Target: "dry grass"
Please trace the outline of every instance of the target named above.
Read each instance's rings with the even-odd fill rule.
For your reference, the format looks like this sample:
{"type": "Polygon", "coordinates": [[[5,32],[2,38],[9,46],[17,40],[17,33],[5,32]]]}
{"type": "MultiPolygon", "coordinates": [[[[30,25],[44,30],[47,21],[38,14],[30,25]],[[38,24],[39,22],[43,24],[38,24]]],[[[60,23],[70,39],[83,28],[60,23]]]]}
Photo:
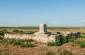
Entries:
{"type": "MultiPolygon", "coordinates": [[[[85,27],[48,27],[48,31],[51,32],[67,32],[65,31],[72,32],[85,32],[84,29],[85,31],[85,27]]],[[[18,30],[27,32],[28,31],[35,31],[33,32],[39,31],[39,29],[38,31],[39,27],[0,27],[0,30],[7,30],[11,32],[14,30],[18,30]]]]}
{"type": "MultiPolygon", "coordinates": [[[[48,53],[46,52],[51,52],[55,55],[59,55],[58,49],[66,50],[73,53],[75,55],[84,55],[85,53],[85,48],[82,48],[78,45],[74,46],[70,45],[74,43],[67,43],[61,46],[47,46],[47,44],[39,43],[34,42],[35,46],[36,47],[33,47],[23,48],[19,46],[15,46],[11,44],[4,44],[0,43],[0,55],[45,55],[48,53]]],[[[32,41],[32,43],[33,43],[33,42],[32,41]]]]}
{"type": "MultiPolygon", "coordinates": [[[[0,43],[0,55],[47,55],[48,52],[51,52],[55,55],[59,55],[58,51],[59,49],[66,50],[73,53],[75,55],[85,55],[85,48],[82,48],[78,45],[71,46],[73,45],[71,44],[75,44],[70,42],[71,43],[67,43],[61,46],[47,46],[47,44],[40,43],[34,42],[30,42],[36,46],[34,47],[23,48],[19,46],[15,46],[11,44],[6,44],[0,43]]],[[[70,32],[85,32],[84,29],[85,31],[85,28],[68,28],[70,29],[66,28],[68,29],[62,28],[59,29],[59,28],[50,29],[49,27],[48,31],[51,32],[59,32],[57,31],[61,32],[59,31],[63,32],[67,31],[70,32]]],[[[34,32],[38,31],[38,28],[31,29],[29,28],[0,28],[0,30],[7,30],[11,32],[14,30],[17,30],[15,29],[26,32],[28,31],[32,31],[34,32]]],[[[78,39],[79,41],[83,39],[78,39]]],[[[84,38],[83,40],[85,40],[84,38]]]]}

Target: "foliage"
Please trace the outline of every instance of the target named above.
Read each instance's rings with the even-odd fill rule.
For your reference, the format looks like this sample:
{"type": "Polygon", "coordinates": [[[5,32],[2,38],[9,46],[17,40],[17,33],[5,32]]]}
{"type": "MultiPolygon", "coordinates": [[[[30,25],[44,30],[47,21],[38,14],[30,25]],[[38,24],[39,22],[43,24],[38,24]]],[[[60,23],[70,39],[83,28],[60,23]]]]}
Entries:
{"type": "Polygon", "coordinates": [[[14,33],[21,33],[21,34],[25,32],[17,30],[16,30],[13,30],[14,33]]]}
{"type": "Polygon", "coordinates": [[[85,42],[81,41],[78,41],[77,44],[79,44],[81,48],[84,48],[85,46],[85,42]]]}
{"type": "Polygon", "coordinates": [[[80,38],[85,38],[85,36],[80,36],[80,38]]]}
{"type": "Polygon", "coordinates": [[[66,43],[66,38],[63,36],[62,35],[59,41],[59,45],[64,45],[62,44],[66,43]]]}
{"type": "Polygon", "coordinates": [[[35,45],[31,44],[26,44],[26,43],[34,41],[31,39],[24,39],[26,40],[18,39],[14,39],[16,38],[11,39],[7,38],[9,39],[4,39],[3,38],[2,43],[7,44],[20,45],[22,47],[33,47],[35,45]],[[24,44],[24,42],[25,42],[25,43],[24,44]]]}
{"type": "Polygon", "coordinates": [[[1,30],[0,33],[0,35],[3,35],[9,31],[5,30],[1,30]]]}
{"type": "Polygon", "coordinates": [[[74,42],[75,38],[75,36],[70,36],[69,39],[70,42],[74,42]]]}
{"type": "Polygon", "coordinates": [[[11,44],[15,41],[17,41],[15,39],[11,39],[7,38],[8,39],[3,39],[2,42],[5,43],[11,44]]]}
{"type": "Polygon", "coordinates": [[[57,41],[53,42],[48,42],[47,45],[50,46],[59,46],[59,42],[57,41]]]}
{"type": "Polygon", "coordinates": [[[4,35],[4,32],[2,31],[0,31],[0,35],[4,35]]]}
{"type": "Polygon", "coordinates": [[[11,39],[7,38],[9,39],[3,39],[3,43],[11,44],[16,45],[18,45],[22,44],[22,40],[18,39],[13,39],[15,38],[11,39]]]}
{"type": "Polygon", "coordinates": [[[22,41],[21,40],[17,40],[13,42],[13,45],[21,45],[22,43],[22,41]]]}
{"type": "Polygon", "coordinates": [[[24,43],[19,46],[24,48],[25,47],[35,47],[33,46],[35,45],[31,44],[24,43]]]}
{"type": "Polygon", "coordinates": [[[8,33],[8,31],[7,30],[3,30],[4,33],[8,33]]]}
{"type": "Polygon", "coordinates": [[[33,42],[35,40],[31,39],[24,39],[23,42],[33,42]]]}
{"type": "Polygon", "coordinates": [[[31,39],[23,39],[25,40],[21,39],[10,38],[12,39],[8,38],[7,38],[2,40],[4,42],[2,43],[7,43],[7,42],[11,44],[15,42],[33,42],[35,40],[31,39]]]}
{"type": "Polygon", "coordinates": [[[66,38],[63,36],[61,36],[59,40],[57,40],[54,42],[48,42],[48,46],[60,46],[64,44],[65,42],[66,44],[66,38]]]}
{"type": "Polygon", "coordinates": [[[60,38],[59,42],[58,40],[60,46],[68,42],[68,41],[67,37],[66,37],[62,35],[60,38]]]}
{"type": "Polygon", "coordinates": [[[13,30],[14,33],[18,33],[18,30],[13,30]]]}

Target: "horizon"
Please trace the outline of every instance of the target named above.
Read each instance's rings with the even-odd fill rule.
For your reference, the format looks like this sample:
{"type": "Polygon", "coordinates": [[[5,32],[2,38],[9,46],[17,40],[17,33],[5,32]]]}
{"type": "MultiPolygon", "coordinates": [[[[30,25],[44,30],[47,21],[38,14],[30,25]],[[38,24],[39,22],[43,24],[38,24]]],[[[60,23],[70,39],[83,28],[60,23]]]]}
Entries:
{"type": "Polygon", "coordinates": [[[69,26],[72,27],[85,27],[85,0],[0,0],[0,27],[13,27],[28,26],[38,26],[43,23],[47,24],[47,26],[63,27],[65,26],[66,28],[66,26],[69,27],[69,26]]]}

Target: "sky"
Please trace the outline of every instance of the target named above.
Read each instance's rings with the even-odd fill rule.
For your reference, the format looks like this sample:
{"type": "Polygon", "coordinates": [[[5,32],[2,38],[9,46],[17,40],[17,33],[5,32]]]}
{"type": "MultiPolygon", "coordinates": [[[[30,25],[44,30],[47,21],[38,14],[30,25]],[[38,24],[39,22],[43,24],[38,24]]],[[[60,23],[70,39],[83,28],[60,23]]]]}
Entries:
{"type": "Polygon", "coordinates": [[[85,26],[85,0],[0,0],[0,26],[38,26],[43,23],[47,24],[49,26],[85,26]]]}

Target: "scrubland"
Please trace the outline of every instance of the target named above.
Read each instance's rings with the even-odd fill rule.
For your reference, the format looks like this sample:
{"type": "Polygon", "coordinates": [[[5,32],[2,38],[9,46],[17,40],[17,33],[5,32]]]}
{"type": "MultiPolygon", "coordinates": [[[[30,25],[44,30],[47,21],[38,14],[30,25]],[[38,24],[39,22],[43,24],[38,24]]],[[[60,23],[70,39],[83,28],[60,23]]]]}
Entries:
{"type": "MultiPolygon", "coordinates": [[[[56,33],[57,32],[80,32],[81,34],[81,36],[77,38],[76,38],[72,36],[67,40],[66,37],[62,36],[64,37],[60,40],[62,41],[57,41],[56,39],[56,42],[49,42],[46,44],[47,43],[43,43],[37,42],[31,39],[27,39],[23,40],[19,39],[2,39],[1,37],[0,42],[0,55],[85,55],[85,30],[84,32],[85,28],[83,27],[48,27],[48,32],[56,33]]],[[[18,33],[16,32],[22,33],[35,32],[39,31],[39,29],[38,31],[39,27],[1,27],[0,30],[0,34],[1,36],[5,34],[4,33],[11,32],[15,32],[18,33]]]]}

